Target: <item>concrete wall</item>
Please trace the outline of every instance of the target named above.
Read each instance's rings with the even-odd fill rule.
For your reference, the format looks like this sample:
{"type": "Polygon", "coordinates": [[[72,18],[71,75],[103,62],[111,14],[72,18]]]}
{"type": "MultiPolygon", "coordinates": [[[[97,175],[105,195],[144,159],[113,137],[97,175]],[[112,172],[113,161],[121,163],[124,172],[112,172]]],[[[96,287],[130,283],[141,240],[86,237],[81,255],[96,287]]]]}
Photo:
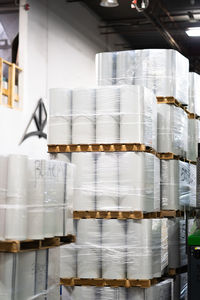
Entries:
{"type": "Polygon", "coordinates": [[[20,47],[19,56],[19,64],[24,70],[20,80],[20,94],[23,99],[23,108],[22,112],[18,112],[0,108],[0,127],[8,126],[8,130],[4,133],[0,132],[0,139],[6,141],[9,136],[10,140],[0,152],[23,152],[32,156],[39,157],[45,157],[47,149],[45,140],[40,140],[36,138],[31,138],[24,143],[20,148],[17,145],[29,120],[38,100],[42,97],[47,105],[49,88],[58,87],[71,87],[90,86],[95,84],[95,53],[108,50],[117,50],[114,44],[122,42],[121,38],[115,35],[106,43],[105,36],[100,35],[98,26],[101,20],[84,6],[79,3],[68,3],[64,0],[29,0],[30,7],[30,11],[25,11],[23,7],[25,0],[21,0],[19,30],[20,33],[19,38],[20,47]]]}

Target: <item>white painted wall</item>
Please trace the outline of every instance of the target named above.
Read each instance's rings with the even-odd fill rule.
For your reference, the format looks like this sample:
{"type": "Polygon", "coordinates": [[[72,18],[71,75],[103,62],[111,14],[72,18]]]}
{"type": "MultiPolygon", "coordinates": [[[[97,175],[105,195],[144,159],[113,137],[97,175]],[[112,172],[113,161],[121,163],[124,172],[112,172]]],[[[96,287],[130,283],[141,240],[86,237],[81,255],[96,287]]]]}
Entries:
{"type": "Polygon", "coordinates": [[[29,120],[39,98],[43,98],[47,102],[49,88],[58,87],[67,87],[90,86],[95,84],[95,53],[107,50],[116,50],[114,44],[124,42],[116,35],[112,36],[107,46],[105,36],[100,35],[98,26],[101,20],[84,6],[79,3],[68,3],[64,0],[29,0],[30,8],[28,12],[24,10],[23,6],[27,1],[21,0],[19,29],[20,31],[20,39],[19,64],[24,70],[20,80],[20,94],[23,99],[23,108],[22,112],[18,112],[7,109],[0,108],[0,128],[4,128],[8,127],[4,132],[0,131],[0,140],[4,142],[4,148],[0,149],[0,153],[17,152],[23,152],[29,155],[39,157],[45,157],[47,149],[46,145],[46,141],[33,138],[31,138],[20,147],[17,146],[21,136],[29,120]]]}

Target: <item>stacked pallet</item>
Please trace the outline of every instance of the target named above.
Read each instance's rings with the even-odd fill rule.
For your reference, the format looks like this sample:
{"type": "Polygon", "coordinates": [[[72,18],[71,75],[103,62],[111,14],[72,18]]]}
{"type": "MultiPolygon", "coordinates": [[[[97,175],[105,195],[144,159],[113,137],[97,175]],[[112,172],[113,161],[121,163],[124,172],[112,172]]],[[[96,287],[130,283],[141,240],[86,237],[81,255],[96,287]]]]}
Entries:
{"type": "MultiPolygon", "coordinates": [[[[196,205],[196,175],[195,155],[188,152],[188,121],[197,121],[198,117],[187,109],[188,101],[188,60],[174,50],[139,50],[113,53],[105,53],[97,55],[99,88],[75,89],[53,89],[50,94],[49,143],[49,153],[68,153],[68,157],[76,166],[76,178],[74,190],[74,217],[76,221],[77,243],[69,248],[61,248],[61,284],[70,287],[75,286],[71,299],[79,299],[82,292],[88,299],[96,299],[105,293],[105,300],[111,292],[111,300],[119,294],[119,299],[134,299],[137,295],[143,299],[150,299],[150,291],[156,290],[156,286],[163,276],[176,276],[176,299],[180,293],[178,281],[179,273],[186,271],[187,258],[185,253],[186,231],[185,221],[183,217],[185,209],[196,205]],[[141,291],[132,287],[148,288],[141,291]],[[84,286],[95,286],[100,288],[84,288],[84,286]],[[123,287],[122,291],[112,287],[123,287]]],[[[160,299],[165,290],[163,282],[159,296],[155,294],[153,299],[160,299]]],[[[173,298],[172,293],[166,294],[166,300],[173,298]]],[[[174,279],[168,282],[171,290],[174,279]]],[[[195,139],[199,136],[196,130],[195,139]]]]}
{"type": "Polygon", "coordinates": [[[73,227],[73,217],[72,210],[71,195],[73,188],[71,181],[72,165],[61,161],[47,160],[33,160],[24,155],[9,155],[7,156],[0,156],[0,299],[5,299],[10,300],[15,299],[19,300],[36,299],[47,299],[52,300],[59,299],[59,246],[69,244],[75,241],[75,237],[72,233],[73,227]]]}

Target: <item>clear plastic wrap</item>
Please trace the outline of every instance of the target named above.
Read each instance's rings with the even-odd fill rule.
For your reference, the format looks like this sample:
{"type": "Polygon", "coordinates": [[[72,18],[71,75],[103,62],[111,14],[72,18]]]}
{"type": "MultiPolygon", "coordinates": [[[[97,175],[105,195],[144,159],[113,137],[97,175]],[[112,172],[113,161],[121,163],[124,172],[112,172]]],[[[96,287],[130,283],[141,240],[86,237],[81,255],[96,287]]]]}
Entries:
{"type": "Polygon", "coordinates": [[[188,104],[188,86],[189,62],[187,58],[182,55],[177,51],[170,49],[147,49],[143,50],[137,50],[114,52],[102,53],[96,54],[96,59],[97,79],[98,85],[115,85],[128,84],[132,85],[134,84],[144,86],[152,90],[156,96],[164,96],[162,97],[172,96],[184,104],[188,104]]]}
{"type": "Polygon", "coordinates": [[[154,155],[149,153],[141,152],[113,153],[101,153],[72,153],[72,163],[76,166],[74,198],[74,210],[77,211],[92,211],[96,210],[101,211],[144,211],[149,212],[156,211],[160,211],[160,160],[154,155]]]}
{"type": "Polygon", "coordinates": [[[149,279],[161,276],[168,263],[168,238],[167,219],[161,219],[125,220],[110,219],[112,220],[82,219],[77,221],[77,237],[76,244],[70,250],[65,245],[61,251],[61,260],[62,278],[69,278],[73,277],[84,278],[129,279],[149,279]],[[74,267],[71,261],[75,262],[74,267]]]}
{"type": "Polygon", "coordinates": [[[73,174],[73,167],[71,164],[53,160],[32,160],[23,155],[0,156],[0,214],[1,218],[0,223],[0,240],[11,239],[17,240],[34,239],[42,239],[46,237],[62,236],[72,232],[71,229],[73,225],[73,184],[72,180],[73,174]]]}
{"type": "Polygon", "coordinates": [[[196,165],[191,164],[177,160],[161,160],[161,206],[162,210],[180,210],[183,206],[187,206],[196,207],[196,165]]]}
{"type": "Polygon", "coordinates": [[[0,271],[0,299],[3,300],[14,300],[12,299],[21,300],[30,300],[34,299],[45,300],[54,300],[59,299],[59,249],[41,250],[15,254],[9,253],[0,253],[0,262],[1,266],[0,271]]]}
{"type": "Polygon", "coordinates": [[[198,153],[198,144],[200,141],[200,120],[194,119],[188,119],[188,144],[187,159],[194,161],[197,161],[198,153]]]}
{"type": "Polygon", "coordinates": [[[200,75],[196,73],[190,72],[189,75],[189,97],[188,110],[192,113],[197,114],[199,117],[200,115],[200,75]]]}
{"type": "MultiPolygon", "coordinates": [[[[186,235],[187,237],[186,230],[186,222],[184,219],[180,218],[176,218],[172,219],[168,219],[168,260],[169,262],[168,267],[171,268],[177,268],[188,265],[187,264],[186,243],[186,235]]],[[[194,220],[195,219],[189,219],[188,222],[188,234],[190,234],[194,220]]]]}
{"type": "Polygon", "coordinates": [[[86,88],[70,90],[66,89],[56,89],[50,90],[50,108],[48,144],[88,144],[136,143],[140,143],[157,149],[157,107],[155,95],[149,90],[143,87],[137,86],[129,86],[125,85],[120,87],[110,86],[95,88],[86,88]]]}
{"type": "Polygon", "coordinates": [[[128,288],[130,289],[122,288],[114,288],[106,287],[102,288],[90,287],[74,287],[73,289],[69,290],[63,287],[62,290],[62,300],[120,300],[162,300],[174,300],[173,295],[173,279],[168,279],[157,284],[149,288],[144,289],[138,288],[128,288]]]}
{"type": "Polygon", "coordinates": [[[188,119],[187,115],[184,110],[180,108],[173,105],[165,104],[159,104],[157,110],[158,108],[158,127],[157,131],[158,139],[158,144],[157,146],[158,152],[164,153],[165,152],[170,152],[183,157],[186,157],[188,142],[188,119]]]}
{"type": "Polygon", "coordinates": [[[187,300],[188,298],[188,274],[186,273],[182,273],[184,274],[176,275],[174,282],[174,300],[187,300]]]}

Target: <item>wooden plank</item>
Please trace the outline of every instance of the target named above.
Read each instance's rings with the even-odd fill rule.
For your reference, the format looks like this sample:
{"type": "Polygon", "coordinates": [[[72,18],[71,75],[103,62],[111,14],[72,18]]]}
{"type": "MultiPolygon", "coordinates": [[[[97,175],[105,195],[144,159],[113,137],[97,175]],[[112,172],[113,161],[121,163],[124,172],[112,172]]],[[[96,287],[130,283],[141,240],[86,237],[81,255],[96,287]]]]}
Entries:
{"type": "Polygon", "coordinates": [[[61,278],[60,280],[60,284],[66,286],[87,286],[106,287],[124,287],[128,288],[133,287],[147,288],[159,282],[159,280],[157,279],[148,279],[144,280],[132,279],[113,279],[93,278],[61,278]]]}
{"type": "Polygon", "coordinates": [[[76,242],[76,238],[75,235],[70,234],[66,236],[62,236],[58,237],[60,238],[60,245],[74,243],[76,242]]]}
{"type": "Polygon", "coordinates": [[[143,219],[144,217],[144,213],[140,211],[129,211],[131,212],[124,211],[118,212],[120,211],[74,211],[73,214],[74,219],[143,219]]]}
{"type": "Polygon", "coordinates": [[[13,65],[9,66],[9,70],[8,74],[9,72],[8,81],[8,107],[13,108],[15,95],[15,74],[16,76],[15,64],[11,64],[13,65]]]}
{"type": "Polygon", "coordinates": [[[175,105],[175,106],[180,108],[184,110],[188,116],[188,118],[191,114],[192,115],[187,108],[187,105],[185,105],[181,103],[174,97],[157,97],[157,103],[160,104],[166,104],[175,105]]]}
{"type": "Polygon", "coordinates": [[[170,276],[174,276],[185,273],[189,270],[188,269],[187,265],[177,268],[169,268],[167,272],[168,275],[170,276]]]}
{"type": "Polygon", "coordinates": [[[51,153],[60,153],[79,152],[126,152],[130,151],[137,152],[146,152],[154,154],[156,154],[156,151],[152,148],[143,144],[130,143],[128,144],[84,144],[78,145],[74,144],[66,145],[49,145],[47,150],[51,153]]]}
{"type": "Polygon", "coordinates": [[[179,211],[178,209],[178,211],[172,210],[163,210],[159,213],[159,217],[162,218],[167,217],[171,217],[175,218],[176,217],[180,217],[184,216],[184,212],[183,211],[179,211]]]}
{"type": "Polygon", "coordinates": [[[8,252],[12,253],[25,252],[29,251],[45,249],[57,247],[74,242],[75,242],[75,236],[73,235],[66,235],[68,236],[56,237],[48,238],[37,240],[24,240],[26,241],[10,240],[0,241],[0,252],[8,252]]]}
{"type": "Polygon", "coordinates": [[[158,153],[158,157],[161,159],[166,160],[177,160],[181,159],[181,157],[170,152],[166,152],[168,153],[158,153]]]}

